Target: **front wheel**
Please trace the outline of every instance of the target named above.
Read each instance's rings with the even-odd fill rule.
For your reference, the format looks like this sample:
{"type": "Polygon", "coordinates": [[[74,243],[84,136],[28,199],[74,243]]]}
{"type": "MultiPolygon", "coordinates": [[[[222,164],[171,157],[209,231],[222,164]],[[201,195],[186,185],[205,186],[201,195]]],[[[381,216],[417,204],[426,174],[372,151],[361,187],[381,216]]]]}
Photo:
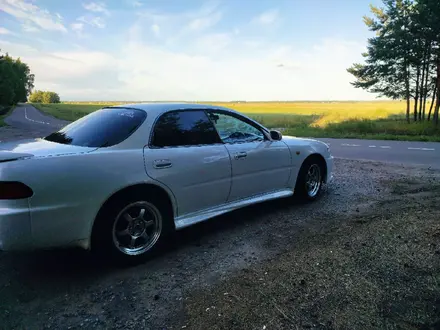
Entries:
{"type": "Polygon", "coordinates": [[[324,167],[321,162],[318,158],[313,158],[305,161],[301,167],[298,176],[295,188],[295,195],[303,199],[307,200],[312,201],[318,198],[321,192],[323,183],[324,167]]]}

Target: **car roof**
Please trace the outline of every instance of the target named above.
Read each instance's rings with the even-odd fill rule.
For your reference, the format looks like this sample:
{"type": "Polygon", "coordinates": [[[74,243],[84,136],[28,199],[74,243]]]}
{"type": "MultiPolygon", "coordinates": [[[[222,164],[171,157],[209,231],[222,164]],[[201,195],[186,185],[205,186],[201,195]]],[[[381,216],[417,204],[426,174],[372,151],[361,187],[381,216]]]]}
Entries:
{"type": "Polygon", "coordinates": [[[168,111],[179,110],[204,109],[215,109],[236,112],[232,109],[228,108],[209,104],[193,103],[164,102],[162,103],[142,103],[122,104],[113,106],[105,107],[106,108],[129,108],[134,109],[143,110],[150,113],[154,112],[156,113],[160,113],[168,111]]]}

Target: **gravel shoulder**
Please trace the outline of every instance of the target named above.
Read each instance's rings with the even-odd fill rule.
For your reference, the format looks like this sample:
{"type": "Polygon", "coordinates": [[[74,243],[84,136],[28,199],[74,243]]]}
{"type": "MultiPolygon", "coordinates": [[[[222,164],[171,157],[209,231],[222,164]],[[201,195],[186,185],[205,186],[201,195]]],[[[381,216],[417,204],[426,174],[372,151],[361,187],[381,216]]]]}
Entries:
{"type": "Polygon", "coordinates": [[[4,329],[77,329],[82,328],[105,329],[283,329],[308,328],[319,329],[428,328],[440,321],[440,241],[440,172],[417,167],[407,167],[371,162],[335,160],[335,182],[328,187],[319,201],[309,204],[300,204],[291,199],[280,200],[249,207],[181,231],[166,250],[154,259],[144,264],[126,269],[105,268],[85,251],[69,250],[16,254],[0,253],[0,323],[4,329]]]}
{"type": "MultiPolygon", "coordinates": [[[[440,208],[440,185],[437,177],[420,173],[418,180],[406,177],[377,179],[372,182],[377,190],[368,197],[358,196],[355,210],[348,210],[339,215],[331,213],[308,217],[308,227],[284,240],[285,251],[266,261],[242,270],[230,278],[220,282],[208,290],[198,290],[189,296],[185,305],[185,317],[181,324],[191,329],[204,329],[208,323],[211,329],[421,329],[440,329],[440,208]]],[[[383,167],[362,164],[365,169],[385,171],[383,167]]]]}

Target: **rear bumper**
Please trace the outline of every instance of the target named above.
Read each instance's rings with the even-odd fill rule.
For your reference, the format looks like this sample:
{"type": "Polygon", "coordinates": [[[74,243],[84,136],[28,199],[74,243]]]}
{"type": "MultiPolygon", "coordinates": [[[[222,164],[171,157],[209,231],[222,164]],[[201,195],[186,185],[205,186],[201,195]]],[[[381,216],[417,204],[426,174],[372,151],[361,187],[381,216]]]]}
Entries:
{"type": "Polygon", "coordinates": [[[31,226],[30,214],[28,200],[15,200],[11,201],[0,201],[0,250],[5,251],[14,251],[31,249],[33,245],[31,226]]]}

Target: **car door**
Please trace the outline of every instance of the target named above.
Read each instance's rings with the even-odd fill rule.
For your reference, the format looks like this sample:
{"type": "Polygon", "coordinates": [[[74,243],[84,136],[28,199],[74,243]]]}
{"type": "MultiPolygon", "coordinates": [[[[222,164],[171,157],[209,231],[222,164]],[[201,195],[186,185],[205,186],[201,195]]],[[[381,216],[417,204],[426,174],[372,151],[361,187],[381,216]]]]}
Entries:
{"type": "Polygon", "coordinates": [[[203,110],[178,110],[164,113],[157,119],[153,127],[149,146],[144,149],[144,156],[147,174],[152,178],[167,186],[172,192],[177,200],[178,216],[195,212],[225,203],[231,187],[231,166],[229,154],[225,146],[221,141],[214,127],[203,110]]]}
{"type": "Polygon", "coordinates": [[[232,201],[278,190],[287,187],[291,171],[291,157],[290,152],[286,144],[281,141],[272,141],[263,133],[262,129],[246,118],[235,113],[221,110],[210,110],[208,114],[226,147],[231,157],[232,171],[232,186],[228,201],[232,201]]]}

